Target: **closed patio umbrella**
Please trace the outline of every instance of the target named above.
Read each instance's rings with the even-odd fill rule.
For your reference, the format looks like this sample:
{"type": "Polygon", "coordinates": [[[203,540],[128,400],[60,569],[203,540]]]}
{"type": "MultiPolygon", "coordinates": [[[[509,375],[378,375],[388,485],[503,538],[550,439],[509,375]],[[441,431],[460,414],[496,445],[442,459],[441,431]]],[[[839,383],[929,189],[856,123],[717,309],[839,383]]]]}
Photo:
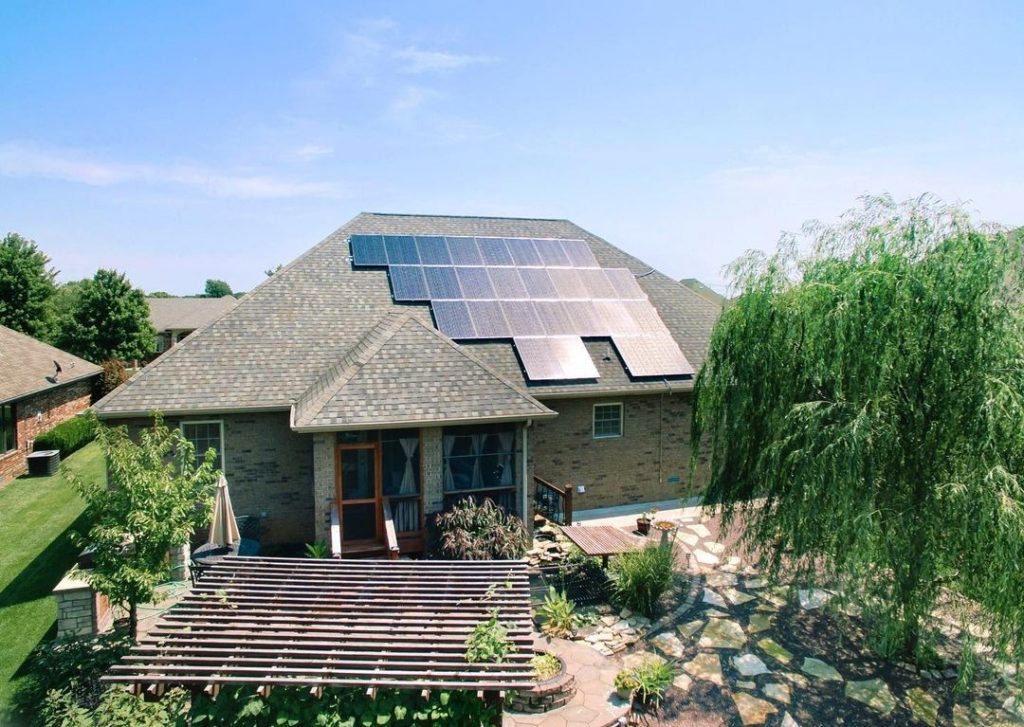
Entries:
{"type": "Polygon", "coordinates": [[[219,477],[215,498],[212,521],[209,530],[208,545],[220,548],[229,547],[239,542],[241,538],[235,518],[226,480],[223,474],[219,477]]]}

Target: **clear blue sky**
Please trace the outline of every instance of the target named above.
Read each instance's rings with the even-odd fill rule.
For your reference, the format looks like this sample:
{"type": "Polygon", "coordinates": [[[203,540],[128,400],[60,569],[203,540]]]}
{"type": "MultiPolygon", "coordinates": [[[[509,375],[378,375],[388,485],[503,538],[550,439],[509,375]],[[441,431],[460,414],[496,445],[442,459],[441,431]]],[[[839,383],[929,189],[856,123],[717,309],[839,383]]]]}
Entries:
{"type": "Polygon", "coordinates": [[[13,230],[34,238],[67,280],[91,275],[99,265],[121,269],[146,290],[198,293],[207,277],[222,278],[241,291],[261,281],[264,269],[293,258],[360,211],[567,217],[677,277],[698,277],[722,290],[722,267],[749,247],[771,248],[782,230],[795,230],[808,218],[831,219],[866,192],[907,197],[928,191],[969,203],[982,220],[1024,224],[1024,2],[652,2],[134,3],[2,2],[0,6],[0,232],[13,230]]]}

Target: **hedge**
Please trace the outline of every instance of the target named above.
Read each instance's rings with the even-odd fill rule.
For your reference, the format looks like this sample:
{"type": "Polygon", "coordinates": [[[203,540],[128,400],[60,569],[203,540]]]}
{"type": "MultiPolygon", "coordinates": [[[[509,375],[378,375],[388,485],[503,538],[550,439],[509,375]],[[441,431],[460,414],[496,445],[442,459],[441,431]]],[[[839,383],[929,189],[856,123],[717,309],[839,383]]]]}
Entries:
{"type": "Polygon", "coordinates": [[[77,416],[60,423],[52,429],[36,438],[33,447],[35,451],[59,449],[61,453],[61,458],[65,458],[93,440],[96,435],[96,423],[94,418],[85,416],[77,416]]]}

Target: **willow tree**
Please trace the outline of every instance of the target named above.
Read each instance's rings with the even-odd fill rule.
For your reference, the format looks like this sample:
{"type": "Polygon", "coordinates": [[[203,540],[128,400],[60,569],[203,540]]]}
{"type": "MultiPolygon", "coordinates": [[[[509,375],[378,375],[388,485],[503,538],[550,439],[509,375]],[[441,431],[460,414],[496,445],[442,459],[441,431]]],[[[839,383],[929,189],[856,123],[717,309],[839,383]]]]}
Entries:
{"type": "Polygon", "coordinates": [[[744,540],[769,573],[832,586],[862,608],[876,648],[885,656],[925,660],[931,653],[931,616],[939,603],[950,604],[974,633],[987,632],[1005,657],[1019,661],[1024,653],[1024,322],[1022,246],[1018,237],[973,228],[963,211],[926,197],[899,205],[884,197],[867,199],[833,225],[809,224],[802,238],[785,239],[774,255],[749,254],[731,268],[741,296],[722,316],[712,335],[709,354],[696,382],[692,448],[710,447],[712,472],[707,501],[721,503],[725,519],[743,524],[744,540]]]}

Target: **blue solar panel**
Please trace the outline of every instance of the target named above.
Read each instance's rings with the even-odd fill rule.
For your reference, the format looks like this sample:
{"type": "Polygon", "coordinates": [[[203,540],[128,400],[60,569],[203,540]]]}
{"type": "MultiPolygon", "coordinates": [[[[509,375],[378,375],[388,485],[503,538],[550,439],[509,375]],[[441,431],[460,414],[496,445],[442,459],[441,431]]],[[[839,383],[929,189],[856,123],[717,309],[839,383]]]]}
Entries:
{"type": "Polygon", "coordinates": [[[501,307],[513,336],[536,334],[544,329],[537,315],[533,301],[501,301],[501,307]]]}
{"type": "Polygon", "coordinates": [[[421,301],[430,299],[422,267],[414,266],[394,265],[389,268],[394,299],[398,301],[421,301]]]}
{"type": "Polygon", "coordinates": [[[564,249],[573,266],[579,268],[595,268],[599,267],[596,259],[589,245],[585,241],[579,240],[563,240],[562,243],[564,249]]]}
{"type": "Polygon", "coordinates": [[[464,299],[454,267],[431,267],[424,267],[427,285],[432,300],[445,299],[464,299]]]}
{"type": "Polygon", "coordinates": [[[549,335],[576,335],[577,333],[574,322],[570,317],[562,301],[536,301],[535,308],[544,330],[549,335]]]}
{"type": "Polygon", "coordinates": [[[476,239],[472,237],[447,237],[447,241],[453,264],[458,265],[480,265],[484,263],[476,239]]]}
{"type": "Polygon", "coordinates": [[[577,270],[566,268],[555,268],[548,271],[555,290],[558,292],[558,296],[563,299],[590,299],[590,296],[577,270]]]}
{"type": "Polygon", "coordinates": [[[388,263],[392,265],[399,264],[419,264],[420,262],[414,237],[410,236],[385,236],[385,243],[388,259],[388,263]]]}
{"type": "Polygon", "coordinates": [[[511,332],[499,302],[494,300],[477,300],[466,302],[478,338],[493,338],[498,339],[511,337],[511,332]]]}
{"type": "Polygon", "coordinates": [[[502,266],[512,266],[514,263],[504,238],[477,238],[477,242],[485,265],[502,266]]]}
{"type": "Polygon", "coordinates": [[[462,301],[442,301],[433,301],[432,309],[437,327],[442,333],[454,340],[476,339],[476,332],[469,314],[467,304],[462,301]]]}
{"type": "Polygon", "coordinates": [[[571,266],[571,262],[560,240],[548,239],[538,239],[533,241],[544,265],[551,267],[567,267],[571,266]]]}
{"type": "Polygon", "coordinates": [[[425,265],[450,265],[452,262],[446,239],[444,237],[432,236],[417,236],[415,239],[421,262],[425,265]]]}
{"type": "Polygon", "coordinates": [[[556,299],[560,297],[552,281],[548,270],[543,268],[521,268],[519,271],[526,288],[529,298],[534,299],[556,299]]]}
{"type": "Polygon", "coordinates": [[[455,270],[461,287],[463,298],[468,299],[495,299],[495,292],[488,274],[488,269],[483,267],[456,267],[455,270]]]}
{"type": "Polygon", "coordinates": [[[519,267],[542,266],[543,263],[534,243],[533,239],[519,238],[506,239],[507,244],[515,265],[519,267]]]}
{"type": "Polygon", "coordinates": [[[530,297],[520,275],[520,271],[511,267],[491,267],[487,269],[495,291],[495,298],[507,300],[526,299],[530,297]]]}
{"type": "Polygon", "coordinates": [[[355,265],[364,266],[381,266],[388,264],[383,238],[379,235],[351,235],[350,240],[350,251],[355,265]]]}

